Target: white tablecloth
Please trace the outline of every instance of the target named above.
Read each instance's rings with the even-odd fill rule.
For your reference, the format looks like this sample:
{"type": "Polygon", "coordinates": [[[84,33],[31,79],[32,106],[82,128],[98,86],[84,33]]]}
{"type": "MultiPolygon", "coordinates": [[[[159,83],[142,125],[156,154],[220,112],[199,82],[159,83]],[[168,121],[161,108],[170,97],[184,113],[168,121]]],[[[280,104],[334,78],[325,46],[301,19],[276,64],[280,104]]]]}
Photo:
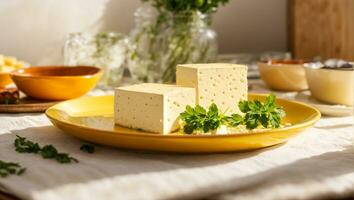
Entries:
{"type": "Polygon", "coordinates": [[[19,162],[28,170],[22,176],[10,176],[6,178],[0,178],[0,190],[13,194],[24,199],[49,200],[70,199],[81,200],[138,199],[193,199],[198,198],[229,199],[306,199],[347,196],[354,193],[354,166],[353,131],[353,117],[332,118],[326,117],[322,118],[314,127],[307,130],[285,144],[253,152],[197,155],[170,154],[138,152],[122,150],[97,145],[95,154],[88,154],[78,150],[84,142],[65,134],[60,130],[52,126],[46,117],[42,114],[0,114],[0,160],[19,162]],[[15,151],[13,143],[16,134],[26,137],[42,145],[49,144],[54,144],[60,151],[69,153],[81,162],[75,164],[60,164],[52,160],[42,159],[39,155],[27,154],[20,154],[15,151]]]}

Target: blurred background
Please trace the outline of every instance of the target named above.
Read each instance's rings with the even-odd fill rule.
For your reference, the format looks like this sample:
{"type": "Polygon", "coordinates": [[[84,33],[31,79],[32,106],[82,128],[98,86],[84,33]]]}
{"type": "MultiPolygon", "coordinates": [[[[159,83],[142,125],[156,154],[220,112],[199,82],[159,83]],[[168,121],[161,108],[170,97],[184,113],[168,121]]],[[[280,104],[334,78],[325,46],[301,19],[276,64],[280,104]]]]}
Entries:
{"type": "MultiPolygon", "coordinates": [[[[45,0],[0,0],[0,23],[1,27],[0,36],[0,53],[18,57],[34,65],[45,64],[56,64],[62,62],[62,55],[61,51],[66,33],[87,31],[91,32],[106,31],[113,31],[127,34],[134,26],[134,12],[141,4],[140,0],[45,0]]],[[[284,0],[232,0],[227,4],[219,8],[213,19],[213,27],[218,34],[219,50],[220,53],[238,53],[242,52],[253,53],[260,53],[266,51],[286,51],[288,48],[287,44],[288,32],[288,2],[284,0]]]]}
{"type": "MultiPolygon", "coordinates": [[[[354,60],[354,0],[335,1],[331,0],[309,0],[305,2],[300,0],[262,0],[233,0],[218,10],[214,17],[213,27],[218,34],[219,53],[238,53],[242,52],[257,53],[268,51],[291,51],[300,57],[309,58],[320,55],[326,57],[339,57],[354,60]]],[[[62,58],[60,50],[66,34],[71,32],[92,31],[113,31],[127,33],[134,27],[134,12],[142,3],[138,0],[40,0],[0,0],[0,22],[1,26],[0,37],[0,52],[7,55],[17,56],[33,64],[51,64],[59,62],[62,58]]]]}
{"type": "MultiPolygon", "coordinates": [[[[249,68],[248,77],[259,78],[257,62],[261,60],[278,59],[299,59],[309,61],[322,61],[332,58],[354,61],[354,0],[262,0],[219,0],[214,12],[193,11],[190,15],[183,15],[175,10],[169,12],[169,18],[164,21],[162,26],[156,27],[159,14],[152,1],[143,4],[141,0],[41,0],[0,0],[0,54],[17,57],[33,65],[91,65],[104,68],[106,85],[115,86],[120,83],[123,76],[123,71],[128,69],[134,81],[139,82],[174,82],[175,65],[182,63],[196,63],[225,62],[247,64],[249,68]],[[178,24],[178,19],[183,19],[183,23],[178,24]],[[210,27],[209,16],[213,20],[210,27]],[[150,31],[156,28],[155,33],[150,31]],[[221,2],[227,2],[223,6],[221,2]]],[[[193,5],[193,1],[184,3],[193,5]]]]}
{"type": "MultiPolygon", "coordinates": [[[[91,66],[101,68],[103,73],[95,88],[105,91],[109,91],[118,86],[145,82],[176,83],[176,65],[186,63],[230,63],[247,65],[249,86],[254,91],[268,93],[269,89],[281,92],[291,92],[287,98],[302,98],[295,100],[310,101],[317,106],[317,100],[330,104],[352,106],[354,94],[354,0],[184,0],[17,0],[0,0],[0,77],[0,88],[12,84],[10,73],[16,70],[33,66],[63,65],[64,67],[81,66],[91,66]]],[[[352,114],[352,107],[345,107],[345,114],[352,114]]],[[[329,108],[338,115],[338,109],[334,107],[329,108]]]]}

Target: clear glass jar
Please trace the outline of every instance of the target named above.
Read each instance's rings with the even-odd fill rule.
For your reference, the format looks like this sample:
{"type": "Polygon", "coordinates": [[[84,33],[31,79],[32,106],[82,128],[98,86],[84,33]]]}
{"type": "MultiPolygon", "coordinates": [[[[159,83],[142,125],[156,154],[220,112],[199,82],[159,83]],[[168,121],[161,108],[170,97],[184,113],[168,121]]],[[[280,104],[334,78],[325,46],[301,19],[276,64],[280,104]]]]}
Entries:
{"type": "Polygon", "coordinates": [[[210,15],[201,14],[200,12],[190,12],[173,14],[169,13],[164,15],[158,14],[154,8],[144,6],[139,8],[135,13],[135,21],[136,25],[129,38],[130,47],[129,52],[128,66],[133,79],[138,82],[158,82],[171,83],[175,81],[175,69],[177,64],[192,63],[200,63],[215,62],[217,55],[217,36],[215,31],[210,28],[210,23],[211,19],[210,15]]]}
{"type": "Polygon", "coordinates": [[[65,42],[64,47],[64,64],[71,66],[84,65],[95,66],[103,69],[104,73],[99,83],[98,84],[98,88],[103,89],[110,89],[118,85],[122,78],[124,70],[124,64],[127,52],[127,46],[128,38],[118,33],[111,33],[100,33],[96,34],[84,33],[73,33],[68,35],[65,42]]]}

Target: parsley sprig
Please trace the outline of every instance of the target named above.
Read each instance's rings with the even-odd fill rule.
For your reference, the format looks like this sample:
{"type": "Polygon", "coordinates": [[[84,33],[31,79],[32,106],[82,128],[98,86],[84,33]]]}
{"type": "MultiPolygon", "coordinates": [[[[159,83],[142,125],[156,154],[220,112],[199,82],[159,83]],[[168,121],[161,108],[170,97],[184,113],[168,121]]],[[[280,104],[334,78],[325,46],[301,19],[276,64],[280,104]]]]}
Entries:
{"type": "Polygon", "coordinates": [[[208,111],[202,107],[198,105],[194,108],[190,106],[187,106],[185,111],[180,114],[180,117],[184,124],[183,128],[185,133],[190,134],[196,131],[209,132],[217,129],[222,125],[228,125],[226,126],[236,127],[240,125],[245,125],[247,129],[251,130],[257,128],[258,126],[262,126],[265,128],[279,128],[281,123],[281,118],[285,116],[285,113],[283,109],[275,104],[276,97],[271,94],[266,99],[264,103],[260,102],[259,100],[249,101],[240,101],[238,106],[243,115],[235,113],[230,116],[227,116],[220,112],[216,104],[213,103],[208,109],[208,111]]]}
{"type": "Polygon", "coordinates": [[[20,175],[24,173],[26,169],[27,168],[22,167],[20,164],[12,162],[8,162],[0,160],[0,176],[3,177],[7,177],[9,175],[20,175]]]}
{"type": "Polygon", "coordinates": [[[185,125],[183,128],[185,133],[189,134],[193,133],[194,130],[199,131],[208,132],[208,131],[217,129],[223,122],[225,119],[224,115],[221,112],[220,114],[216,104],[213,103],[208,109],[208,111],[207,111],[202,107],[198,105],[194,108],[190,107],[192,106],[187,106],[185,111],[184,112],[180,114],[180,118],[187,123],[185,125]]]}
{"type": "Polygon", "coordinates": [[[285,113],[283,109],[275,104],[276,96],[272,95],[267,96],[265,102],[263,103],[258,100],[250,101],[240,101],[238,105],[241,112],[245,114],[244,116],[237,114],[233,114],[228,120],[232,126],[242,125],[246,125],[246,128],[251,130],[256,128],[260,125],[266,128],[270,127],[275,128],[279,128],[281,123],[281,118],[285,116],[285,113]]]}
{"type": "Polygon", "coordinates": [[[77,159],[70,156],[66,153],[61,153],[52,145],[46,145],[41,148],[39,144],[26,139],[25,137],[22,137],[18,135],[15,136],[17,137],[14,142],[15,150],[20,153],[28,153],[41,154],[43,158],[48,159],[55,159],[57,162],[61,163],[65,163],[78,162],[78,160],[77,159]]]}

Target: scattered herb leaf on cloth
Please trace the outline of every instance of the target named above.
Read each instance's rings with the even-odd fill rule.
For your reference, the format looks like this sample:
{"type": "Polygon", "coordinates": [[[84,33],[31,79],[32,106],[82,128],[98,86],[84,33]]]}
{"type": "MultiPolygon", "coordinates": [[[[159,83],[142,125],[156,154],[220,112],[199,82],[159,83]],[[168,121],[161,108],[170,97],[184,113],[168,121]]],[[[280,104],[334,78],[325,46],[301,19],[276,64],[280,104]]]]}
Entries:
{"type": "Polygon", "coordinates": [[[83,144],[80,148],[80,150],[84,152],[92,154],[90,153],[94,153],[95,150],[95,146],[94,146],[90,144],[83,144]]]}
{"type": "Polygon", "coordinates": [[[16,135],[17,138],[15,139],[14,144],[16,148],[16,151],[20,153],[30,153],[41,154],[43,158],[48,159],[54,159],[58,162],[61,163],[65,163],[78,162],[78,160],[74,158],[69,156],[69,154],[65,153],[59,153],[57,149],[52,145],[46,145],[41,148],[38,143],[35,143],[25,138],[18,135],[16,135]]]}
{"type": "Polygon", "coordinates": [[[38,153],[41,149],[38,143],[35,143],[26,139],[26,138],[16,135],[17,139],[16,137],[14,144],[16,148],[16,151],[20,153],[38,153]]]}
{"type": "Polygon", "coordinates": [[[20,164],[12,162],[8,162],[0,160],[0,176],[3,177],[7,177],[9,175],[20,175],[24,173],[26,169],[27,168],[23,168],[25,167],[20,166],[20,164]]]}

